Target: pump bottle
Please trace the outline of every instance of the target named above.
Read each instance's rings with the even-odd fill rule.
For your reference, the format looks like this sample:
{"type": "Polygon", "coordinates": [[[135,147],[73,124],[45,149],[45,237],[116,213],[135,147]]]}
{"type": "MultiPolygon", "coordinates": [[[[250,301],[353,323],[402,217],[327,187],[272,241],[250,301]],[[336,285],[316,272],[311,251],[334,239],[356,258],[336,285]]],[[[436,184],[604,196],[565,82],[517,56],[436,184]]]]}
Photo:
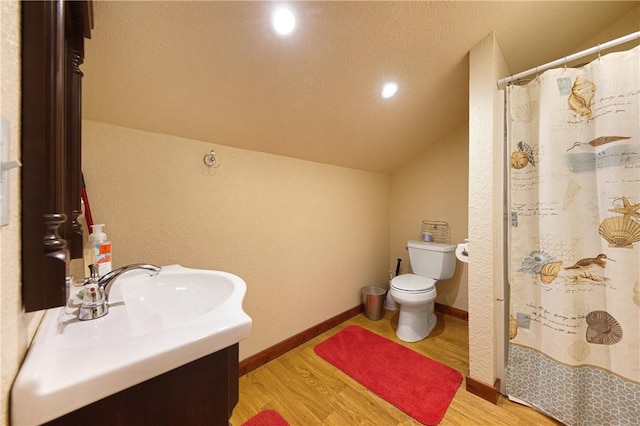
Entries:
{"type": "Polygon", "coordinates": [[[89,265],[94,264],[98,264],[98,273],[100,277],[110,272],[112,268],[112,249],[111,242],[107,239],[107,235],[103,231],[104,224],[94,224],[92,227],[92,232],[89,236],[88,242],[85,244],[83,256],[84,258],[85,274],[89,274],[89,265]]]}

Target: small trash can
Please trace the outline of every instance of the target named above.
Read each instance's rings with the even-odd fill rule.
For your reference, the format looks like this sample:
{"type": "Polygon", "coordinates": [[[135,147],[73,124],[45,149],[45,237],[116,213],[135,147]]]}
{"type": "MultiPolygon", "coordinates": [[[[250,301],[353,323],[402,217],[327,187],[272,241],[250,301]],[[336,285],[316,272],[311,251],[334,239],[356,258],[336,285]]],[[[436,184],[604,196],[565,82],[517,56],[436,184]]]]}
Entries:
{"type": "Polygon", "coordinates": [[[362,287],[362,297],[365,310],[365,316],[371,320],[378,320],[382,318],[384,314],[384,306],[386,290],[380,287],[370,286],[362,287]]]}

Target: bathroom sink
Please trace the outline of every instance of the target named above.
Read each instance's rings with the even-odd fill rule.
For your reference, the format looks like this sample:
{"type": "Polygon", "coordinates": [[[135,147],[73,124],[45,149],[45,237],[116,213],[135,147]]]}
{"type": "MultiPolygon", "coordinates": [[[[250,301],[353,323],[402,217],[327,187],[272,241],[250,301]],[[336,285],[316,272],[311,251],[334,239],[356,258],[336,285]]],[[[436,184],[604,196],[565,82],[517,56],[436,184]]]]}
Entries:
{"type": "Polygon", "coordinates": [[[12,389],[12,424],[41,424],[115,393],[232,345],[247,337],[253,320],[241,309],[247,286],[241,278],[226,272],[185,268],[179,265],[164,266],[158,275],[152,276],[140,270],[126,272],[114,282],[109,298],[109,313],[104,317],[88,321],[79,321],[76,315],[65,313],[64,308],[51,309],[46,313],[23,363],[12,389]]]}

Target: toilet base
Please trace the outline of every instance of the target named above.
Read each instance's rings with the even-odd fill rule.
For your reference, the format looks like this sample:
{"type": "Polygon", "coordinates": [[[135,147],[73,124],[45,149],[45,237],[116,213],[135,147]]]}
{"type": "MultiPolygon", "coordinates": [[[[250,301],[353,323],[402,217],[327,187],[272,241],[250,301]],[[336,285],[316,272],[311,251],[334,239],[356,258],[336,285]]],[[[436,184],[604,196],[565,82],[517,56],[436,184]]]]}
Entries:
{"type": "Polygon", "coordinates": [[[432,301],[426,304],[420,305],[401,304],[396,334],[399,339],[406,342],[414,342],[419,341],[427,337],[436,325],[437,318],[434,312],[434,302],[432,301]]]}

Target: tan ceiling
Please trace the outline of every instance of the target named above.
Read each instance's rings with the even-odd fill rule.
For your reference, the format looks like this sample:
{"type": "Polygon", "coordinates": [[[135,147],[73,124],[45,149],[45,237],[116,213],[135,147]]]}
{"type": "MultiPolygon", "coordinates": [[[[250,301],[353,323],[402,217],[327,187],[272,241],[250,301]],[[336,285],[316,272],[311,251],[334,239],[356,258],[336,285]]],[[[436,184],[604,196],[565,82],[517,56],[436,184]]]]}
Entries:
{"type": "Polygon", "coordinates": [[[275,37],[267,19],[274,2],[150,2],[95,1],[95,29],[86,44],[83,113],[87,119],[196,140],[377,172],[390,172],[468,121],[468,51],[489,33],[495,31],[510,70],[513,74],[577,51],[580,45],[638,7],[638,2],[443,2],[292,2],[299,20],[296,32],[287,38],[275,37]],[[397,96],[385,102],[378,95],[381,84],[391,78],[401,85],[397,96]]]}

